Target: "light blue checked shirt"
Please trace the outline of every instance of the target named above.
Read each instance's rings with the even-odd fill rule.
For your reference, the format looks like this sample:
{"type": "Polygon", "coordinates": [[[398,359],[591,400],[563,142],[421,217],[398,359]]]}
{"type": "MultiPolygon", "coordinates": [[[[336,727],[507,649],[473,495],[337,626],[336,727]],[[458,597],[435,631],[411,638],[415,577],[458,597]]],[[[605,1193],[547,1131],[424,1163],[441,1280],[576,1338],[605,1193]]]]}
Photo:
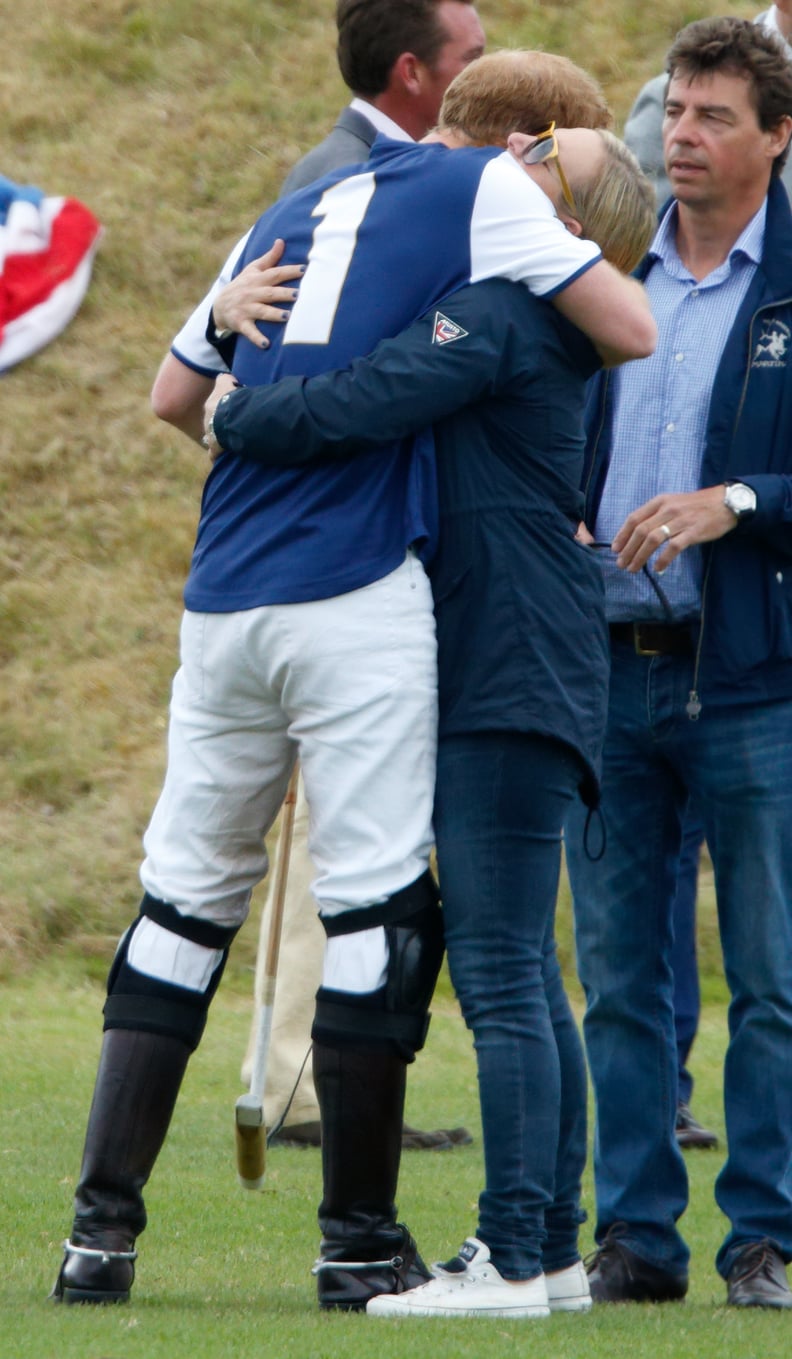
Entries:
{"type": "MultiPolygon", "coordinates": [[[[700,281],[694,279],[679,258],[676,247],[676,206],[672,206],[663,218],[651,248],[651,257],[657,260],[645,281],[660,338],[653,356],[626,364],[613,374],[615,404],[611,461],[594,530],[597,542],[610,542],[630,512],[660,493],[688,492],[699,489],[710,395],[725,343],[763,251],[766,202],[743,230],[725,262],[700,281]]],[[[619,570],[610,551],[601,551],[605,580],[608,621],[667,620],[663,608],[646,575],[619,570]]],[[[702,549],[694,546],[683,551],[662,576],[662,588],[673,608],[674,622],[698,618],[701,610],[702,549]]]]}

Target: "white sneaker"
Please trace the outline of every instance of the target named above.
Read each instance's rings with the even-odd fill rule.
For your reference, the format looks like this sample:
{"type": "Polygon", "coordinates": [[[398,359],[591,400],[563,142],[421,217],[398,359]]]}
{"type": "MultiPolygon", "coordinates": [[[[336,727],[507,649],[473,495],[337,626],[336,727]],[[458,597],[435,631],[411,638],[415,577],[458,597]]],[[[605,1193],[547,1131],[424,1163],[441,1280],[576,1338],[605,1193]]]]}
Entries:
{"type": "Polygon", "coordinates": [[[552,1312],[560,1311],[571,1312],[588,1312],[592,1305],[588,1276],[581,1260],[563,1270],[545,1275],[549,1307],[552,1312]]]}
{"type": "Polygon", "coordinates": [[[475,1238],[468,1238],[463,1244],[456,1259],[442,1267],[442,1273],[425,1284],[400,1294],[382,1294],[371,1299],[365,1308],[368,1314],[378,1316],[440,1316],[447,1317],[485,1315],[504,1318],[542,1318],[550,1315],[544,1274],[522,1283],[504,1280],[491,1261],[488,1247],[475,1238]]]}

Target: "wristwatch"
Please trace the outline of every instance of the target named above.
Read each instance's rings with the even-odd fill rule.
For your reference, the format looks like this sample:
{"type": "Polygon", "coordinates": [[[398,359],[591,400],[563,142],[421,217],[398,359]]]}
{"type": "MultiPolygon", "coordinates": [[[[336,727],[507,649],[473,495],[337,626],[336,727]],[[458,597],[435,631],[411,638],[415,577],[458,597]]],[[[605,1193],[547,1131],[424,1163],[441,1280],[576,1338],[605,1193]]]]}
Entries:
{"type": "MultiPolygon", "coordinates": [[[[232,393],[227,391],[218,401],[207,425],[202,441],[207,450],[215,442],[219,444],[219,440],[216,435],[214,427],[214,423],[217,412],[222,405],[227,402],[232,393]]],[[[221,451],[224,451],[221,446],[220,444],[221,451]]]]}
{"type": "Polygon", "coordinates": [[[755,512],[757,507],[757,497],[755,491],[750,487],[739,481],[727,481],[725,484],[724,505],[734,513],[738,521],[755,512]]]}

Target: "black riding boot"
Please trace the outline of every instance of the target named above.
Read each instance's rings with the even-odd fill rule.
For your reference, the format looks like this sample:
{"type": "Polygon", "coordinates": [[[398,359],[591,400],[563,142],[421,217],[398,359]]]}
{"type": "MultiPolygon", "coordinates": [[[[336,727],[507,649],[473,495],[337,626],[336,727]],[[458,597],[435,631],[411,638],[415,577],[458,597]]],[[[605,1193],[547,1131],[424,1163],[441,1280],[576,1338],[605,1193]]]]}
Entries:
{"type": "Polygon", "coordinates": [[[87,1131],[80,1178],[75,1197],[75,1218],[70,1240],[65,1245],[65,1257],[51,1297],[66,1303],[106,1303],[127,1301],[134,1276],[135,1240],[147,1223],[142,1194],[167,1132],[191,1049],[178,1038],[123,1029],[111,1029],[105,1032],[87,1131]]]}
{"type": "Polygon", "coordinates": [[[330,1047],[315,1041],[313,1052],[314,1079],[321,1113],[324,1196],[318,1212],[322,1234],[321,1257],[316,1267],[320,1307],[362,1311],[370,1297],[386,1292],[399,1293],[425,1282],[431,1277],[407,1228],[396,1222],[395,1195],[399,1171],[406,1073],[405,1060],[386,1048],[330,1047]]]}

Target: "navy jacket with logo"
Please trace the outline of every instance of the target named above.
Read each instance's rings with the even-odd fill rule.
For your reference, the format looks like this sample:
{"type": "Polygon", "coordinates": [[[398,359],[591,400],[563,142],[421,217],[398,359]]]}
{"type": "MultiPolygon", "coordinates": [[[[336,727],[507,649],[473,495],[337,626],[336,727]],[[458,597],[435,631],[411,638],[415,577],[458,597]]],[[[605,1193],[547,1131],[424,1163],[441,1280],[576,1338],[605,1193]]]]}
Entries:
{"type": "MultiPolygon", "coordinates": [[[[752,487],[757,495],[757,511],[722,538],[704,546],[703,602],[698,644],[696,686],[703,704],[726,706],[792,697],[792,213],[783,185],[773,179],[769,191],[763,256],[729,335],[713,385],[701,475],[702,488],[735,479],[752,487]]],[[[608,469],[613,411],[612,385],[606,372],[592,382],[587,417],[586,522],[594,524],[608,469]]],[[[652,263],[647,260],[638,276],[646,278],[652,263]]]]}
{"type": "Polygon", "coordinates": [[[582,758],[582,796],[594,802],[606,711],[609,656],[600,565],[594,553],[574,540],[582,514],[583,422],[586,382],[600,362],[584,336],[521,285],[495,279],[465,287],[444,300],[401,335],[381,343],[369,358],[355,361],[349,369],[307,379],[289,377],[272,386],[246,389],[218,407],[213,427],[223,448],[276,465],[301,466],[316,459],[363,453],[378,459],[375,446],[435,424],[440,525],[437,552],[429,565],[437,617],[441,736],[477,731],[515,730],[541,734],[569,744],[582,758]]]}

